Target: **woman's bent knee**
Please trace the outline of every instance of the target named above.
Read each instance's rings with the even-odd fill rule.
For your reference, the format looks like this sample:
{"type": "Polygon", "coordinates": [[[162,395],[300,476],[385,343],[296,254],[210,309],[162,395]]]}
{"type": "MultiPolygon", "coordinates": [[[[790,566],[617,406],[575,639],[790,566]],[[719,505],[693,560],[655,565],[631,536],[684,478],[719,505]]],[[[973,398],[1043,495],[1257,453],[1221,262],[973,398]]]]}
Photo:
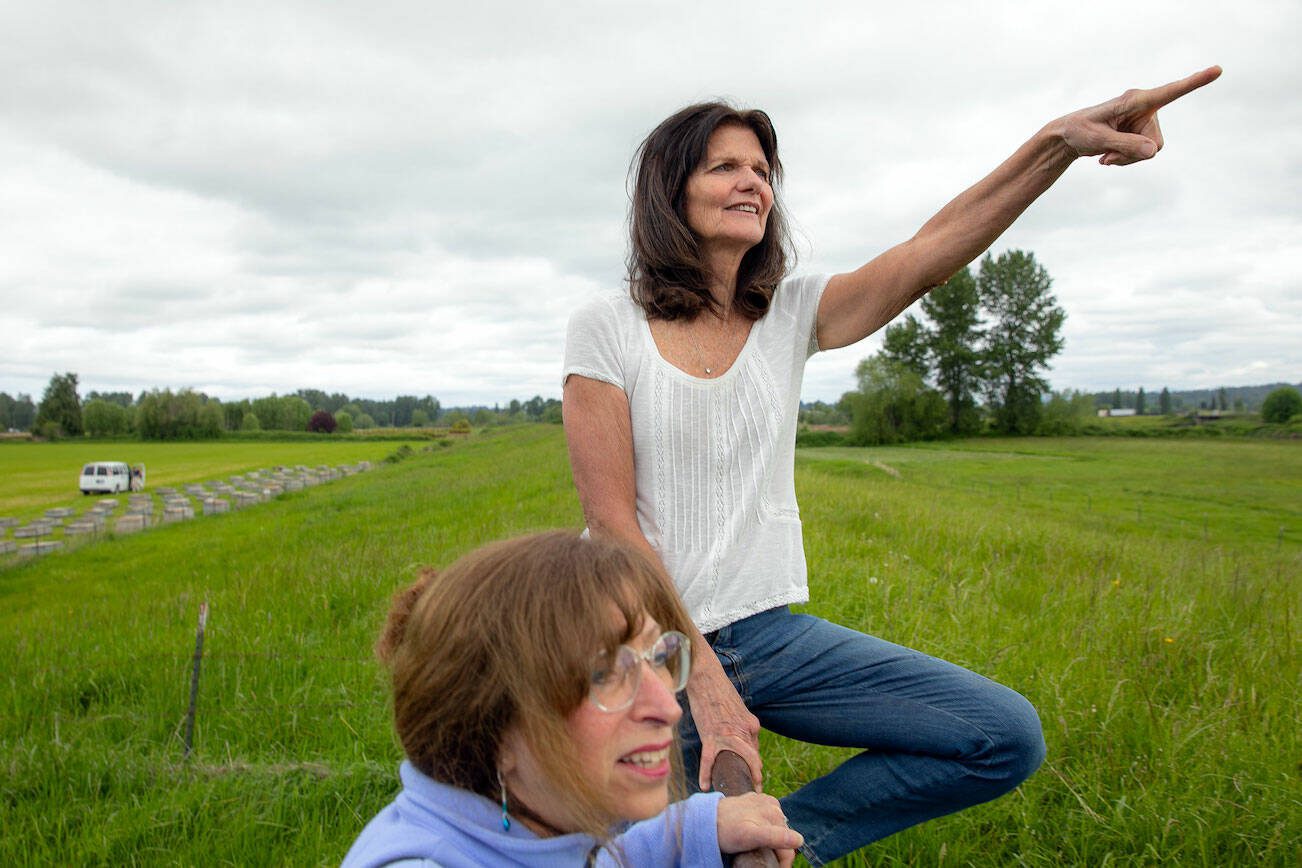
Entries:
{"type": "Polygon", "coordinates": [[[1002,792],[1006,792],[1014,788],[1036,771],[1045,759],[1046,749],[1040,717],[1031,703],[1019,694],[1010,690],[1006,705],[1002,711],[999,730],[988,733],[994,743],[992,760],[989,769],[992,778],[997,780],[1002,792]]]}

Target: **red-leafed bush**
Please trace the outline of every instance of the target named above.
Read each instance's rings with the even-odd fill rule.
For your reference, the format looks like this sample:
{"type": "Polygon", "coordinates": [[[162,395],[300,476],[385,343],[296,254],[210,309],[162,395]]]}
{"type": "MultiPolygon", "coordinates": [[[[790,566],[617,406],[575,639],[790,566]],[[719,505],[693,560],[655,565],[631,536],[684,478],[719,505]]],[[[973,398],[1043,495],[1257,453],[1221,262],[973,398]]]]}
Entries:
{"type": "Polygon", "coordinates": [[[323,410],[318,410],[312,414],[308,426],[308,431],[319,433],[333,433],[337,427],[337,423],[334,417],[330,412],[323,410]]]}

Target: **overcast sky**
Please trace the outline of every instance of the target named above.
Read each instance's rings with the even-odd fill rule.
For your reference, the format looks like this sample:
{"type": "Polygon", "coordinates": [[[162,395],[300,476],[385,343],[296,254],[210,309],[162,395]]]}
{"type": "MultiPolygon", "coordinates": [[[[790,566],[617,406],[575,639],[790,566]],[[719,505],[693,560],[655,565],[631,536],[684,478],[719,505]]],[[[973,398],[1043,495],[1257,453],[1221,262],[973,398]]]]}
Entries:
{"type": "MultiPolygon", "coordinates": [[[[787,173],[784,195],[799,236],[800,272],[847,271],[912,234],[931,213],[992,168],[1046,121],[1137,86],[1154,86],[1218,62],[1225,76],[1160,114],[1168,146],[1153,162],[1119,169],[1082,160],[993,247],[1030,249],[1049,272],[1066,315],[1065,348],[1049,375],[1055,388],[1208,387],[1302,380],[1302,5],[1295,0],[1080,2],[567,2],[39,2],[0,6],[0,391],[40,393],[53,372],[76,371],[85,391],[191,387],[225,399],[312,387],[369,397],[433,393],[445,406],[558,395],[567,313],[591,294],[622,286],[628,162],[637,143],[662,118],[686,103],[721,95],[771,113],[787,173]]],[[[833,400],[852,387],[856,362],[880,348],[880,335],[810,361],[803,397],[833,400]]]]}

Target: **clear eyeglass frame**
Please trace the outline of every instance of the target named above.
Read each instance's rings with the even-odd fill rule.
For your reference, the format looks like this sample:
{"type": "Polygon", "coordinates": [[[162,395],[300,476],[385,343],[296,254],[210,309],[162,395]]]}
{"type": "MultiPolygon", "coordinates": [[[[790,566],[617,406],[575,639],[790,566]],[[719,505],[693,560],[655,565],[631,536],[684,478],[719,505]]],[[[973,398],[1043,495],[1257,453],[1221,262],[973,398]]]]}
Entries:
{"type": "Polygon", "coordinates": [[[657,676],[662,678],[674,694],[685,688],[690,673],[691,643],[686,635],[678,631],[666,631],[646,651],[639,651],[623,643],[614,652],[613,659],[603,651],[596,656],[590,680],[589,699],[600,710],[613,713],[625,710],[633,704],[640,686],[644,661],[650,665],[657,676]]]}

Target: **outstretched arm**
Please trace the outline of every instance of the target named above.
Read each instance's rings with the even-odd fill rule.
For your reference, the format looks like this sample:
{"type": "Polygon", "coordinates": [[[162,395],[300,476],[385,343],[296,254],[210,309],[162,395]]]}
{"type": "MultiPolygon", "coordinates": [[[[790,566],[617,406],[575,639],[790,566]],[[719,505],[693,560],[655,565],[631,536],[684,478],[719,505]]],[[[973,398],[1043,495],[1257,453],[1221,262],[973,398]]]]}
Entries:
{"type": "Polygon", "coordinates": [[[943,207],[909,240],[890,249],[855,271],[831,277],[819,306],[817,325],[819,347],[827,349],[853,344],[885,325],[919,297],[945,281],[990,246],[1036,198],[1049,188],[1079,156],[1098,156],[1103,165],[1125,165],[1154,157],[1164,144],[1157,118],[1157,109],[1219,78],[1221,68],[1214,66],[1176,82],[1146,90],[1133,89],[1110,101],[1066,115],[1045,126],[990,174],[943,207]]]}

